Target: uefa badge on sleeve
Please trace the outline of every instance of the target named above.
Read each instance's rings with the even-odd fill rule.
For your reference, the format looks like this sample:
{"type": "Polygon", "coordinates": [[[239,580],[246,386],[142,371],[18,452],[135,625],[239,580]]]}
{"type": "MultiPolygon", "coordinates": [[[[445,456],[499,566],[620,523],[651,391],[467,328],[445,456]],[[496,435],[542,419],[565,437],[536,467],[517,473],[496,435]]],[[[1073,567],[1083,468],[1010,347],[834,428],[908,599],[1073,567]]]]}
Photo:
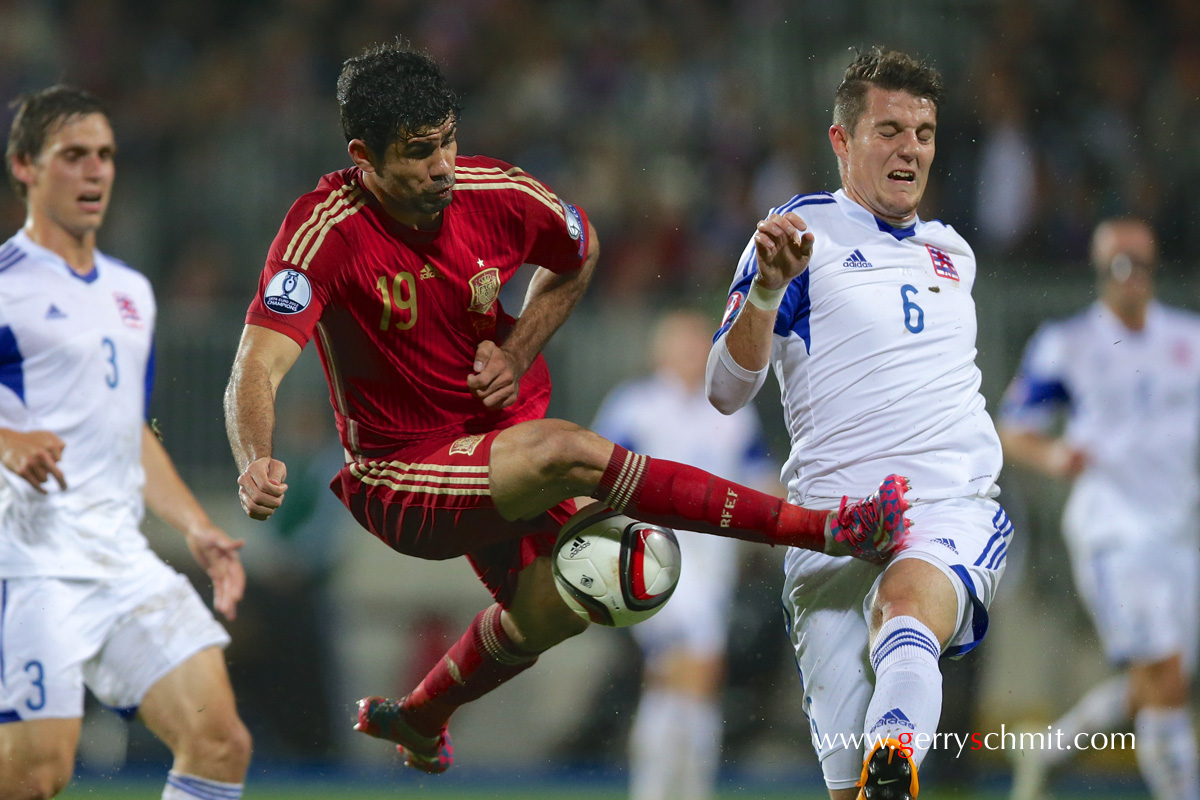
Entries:
{"type": "Polygon", "coordinates": [[[298,271],[289,269],[281,271],[274,275],[264,291],[263,298],[264,306],[280,314],[296,314],[305,309],[311,301],[312,294],[311,285],[307,277],[298,271]]]}

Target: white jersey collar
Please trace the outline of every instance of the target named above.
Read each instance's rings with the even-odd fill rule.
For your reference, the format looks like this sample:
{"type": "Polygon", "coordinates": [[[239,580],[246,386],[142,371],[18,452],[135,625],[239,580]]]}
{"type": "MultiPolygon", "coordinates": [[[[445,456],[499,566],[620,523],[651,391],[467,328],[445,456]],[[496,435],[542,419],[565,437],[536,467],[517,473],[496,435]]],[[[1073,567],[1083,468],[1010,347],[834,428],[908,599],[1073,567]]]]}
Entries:
{"type": "Polygon", "coordinates": [[[99,276],[99,263],[101,259],[101,254],[97,249],[93,248],[93,269],[85,275],[81,275],[72,268],[61,255],[37,243],[30,238],[23,227],[12,237],[18,247],[28,252],[42,262],[54,265],[65,274],[75,279],[88,283],[94,282],[99,276]]]}
{"type": "Polygon", "coordinates": [[[1145,314],[1145,326],[1140,330],[1136,331],[1129,328],[1103,300],[1097,299],[1095,304],[1099,321],[1108,334],[1118,338],[1139,337],[1147,335],[1155,331],[1159,326],[1162,315],[1162,304],[1156,299],[1151,299],[1147,306],[1145,314]]]}
{"type": "Polygon", "coordinates": [[[838,189],[833,194],[843,212],[851,219],[874,230],[885,232],[899,240],[915,235],[921,222],[920,217],[915,217],[910,225],[897,227],[878,217],[856,201],[848,197],[843,189],[838,189]]]}

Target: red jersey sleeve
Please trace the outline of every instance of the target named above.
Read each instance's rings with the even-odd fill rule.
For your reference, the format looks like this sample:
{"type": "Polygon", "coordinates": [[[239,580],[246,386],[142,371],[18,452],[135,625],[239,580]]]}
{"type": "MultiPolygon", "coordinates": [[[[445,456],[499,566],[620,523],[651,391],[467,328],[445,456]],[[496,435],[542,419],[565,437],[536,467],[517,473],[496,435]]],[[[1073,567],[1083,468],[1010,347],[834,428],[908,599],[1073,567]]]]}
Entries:
{"type": "Polygon", "coordinates": [[[525,220],[529,246],[528,262],[558,273],[575,271],[581,267],[589,248],[587,216],[583,210],[562,200],[542,183],[526,175],[534,191],[528,194],[522,193],[526,207],[525,220]]]}
{"type": "Polygon", "coordinates": [[[519,219],[524,238],[525,261],[558,273],[571,272],[581,267],[589,248],[587,217],[583,210],[563,201],[546,185],[517,167],[497,159],[480,156],[459,159],[465,168],[456,172],[461,188],[472,188],[469,184],[500,185],[517,190],[503,193],[511,211],[519,219]]]}
{"type": "Polygon", "coordinates": [[[322,187],[298,200],[287,215],[270,248],[255,297],[247,311],[246,323],[266,327],[289,336],[302,347],[311,339],[323,311],[335,295],[341,268],[349,254],[349,248],[336,222],[343,211],[354,207],[354,194],[322,187]]]}

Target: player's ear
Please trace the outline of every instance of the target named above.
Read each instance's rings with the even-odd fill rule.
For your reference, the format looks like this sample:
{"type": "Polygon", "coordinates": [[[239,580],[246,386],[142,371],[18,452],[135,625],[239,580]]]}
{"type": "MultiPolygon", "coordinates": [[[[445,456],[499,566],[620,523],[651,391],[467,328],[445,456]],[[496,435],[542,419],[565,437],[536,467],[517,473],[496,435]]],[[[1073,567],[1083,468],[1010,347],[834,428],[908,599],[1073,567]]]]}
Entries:
{"type": "Polygon", "coordinates": [[[371,158],[369,149],[364,140],[355,138],[348,143],[348,152],[354,164],[364,172],[374,173],[376,170],[371,158]]]}
{"type": "Polygon", "coordinates": [[[829,128],[828,134],[832,148],[839,159],[845,161],[848,157],[848,143],[849,135],[844,126],[835,124],[829,128]]]}
{"type": "Polygon", "coordinates": [[[10,168],[13,176],[18,182],[23,184],[27,187],[34,182],[33,160],[19,155],[13,155],[10,160],[10,168]]]}

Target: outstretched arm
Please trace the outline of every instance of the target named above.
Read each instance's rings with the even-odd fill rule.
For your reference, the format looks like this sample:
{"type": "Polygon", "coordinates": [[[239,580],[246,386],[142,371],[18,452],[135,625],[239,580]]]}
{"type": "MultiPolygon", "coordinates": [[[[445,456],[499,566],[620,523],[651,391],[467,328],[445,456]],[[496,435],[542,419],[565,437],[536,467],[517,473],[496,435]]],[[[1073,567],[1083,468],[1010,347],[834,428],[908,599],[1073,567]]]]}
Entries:
{"type": "Polygon", "coordinates": [[[729,331],[727,346],[735,361],[744,369],[757,371],[767,366],[771,350],[771,337],[779,303],[790,282],[807,268],[815,238],[801,217],[793,211],[782,215],[773,214],[758,223],[754,237],[758,268],[744,307],[729,331]]]}
{"type": "Polygon", "coordinates": [[[482,342],[477,349],[473,372],[467,379],[468,387],[488,408],[501,408],[509,406],[517,399],[520,379],[553,334],[566,320],[590,284],[599,255],[599,247],[596,232],[588,222],[588,252],[579,270],[561,275],[540,267],[535,273],[528,288],[523,310],[512,331],[501,346],[489,341],[482,342]]]}
{"type": "Polygon", "coordinates": [[[730,414],[747,403],[762,385],[771,352],[773,331],[780,302],[791,281],[807,268],[815,239],[802,218],[793,211],[782,215],[772,214],[757,224],[754,236],[757,270],[745,303],[727,333],[715,343],[709,359],[706,381],[710,402],[723,413],[730,414]]]}
{"type": "Polygon", "coordinates": [[[239,499],[244,510],[252,519],[265,520],[281,505],[286,489],[286,465],[272,457],[276,393],[282,380],[299,356],[301,349],[290,337],[262,326],[246,325],[239,346],[224,401],[227,434],[239,471],[239,499]]]}
{"type": "Polygon", "coordinates": [[[184,535],[190,551],[212,580],[214,589],[214,607],[228,619],[235,619],[237,603],[242,599],[245,585],[245,575],[238,552],[245,542],[231,538],[214,524],[178,474],[168,453],[148,425],[143,425],[142,462],[146,477],[144,495],[147,506],[166,523],[184,535]]]}

